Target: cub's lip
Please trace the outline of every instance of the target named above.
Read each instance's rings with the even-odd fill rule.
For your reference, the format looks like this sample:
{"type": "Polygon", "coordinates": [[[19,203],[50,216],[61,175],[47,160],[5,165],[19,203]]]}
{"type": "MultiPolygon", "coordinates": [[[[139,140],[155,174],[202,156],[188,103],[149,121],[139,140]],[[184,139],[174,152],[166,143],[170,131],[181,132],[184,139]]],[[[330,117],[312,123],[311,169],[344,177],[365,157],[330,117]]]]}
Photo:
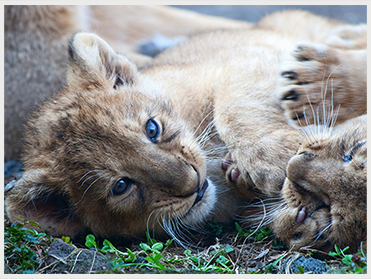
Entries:
{"type": "Polygon", "coordinates": [[[203,185],[197,192],[197,196],[192,207],[202,200],[203,197],[205,192],[209,185],[208,181],[206,178],[203,185]]]}
{"type": "Polygon", "coordinates": [[[195,205],[201,201],[207,188],[208,188],[209,184],[206,178],[205,180],[202,187],[195,192],[197,192],[197,196],[193,204],[188,211],[184,216],[184,217],[188,215],[191,212],[195,205]]]}

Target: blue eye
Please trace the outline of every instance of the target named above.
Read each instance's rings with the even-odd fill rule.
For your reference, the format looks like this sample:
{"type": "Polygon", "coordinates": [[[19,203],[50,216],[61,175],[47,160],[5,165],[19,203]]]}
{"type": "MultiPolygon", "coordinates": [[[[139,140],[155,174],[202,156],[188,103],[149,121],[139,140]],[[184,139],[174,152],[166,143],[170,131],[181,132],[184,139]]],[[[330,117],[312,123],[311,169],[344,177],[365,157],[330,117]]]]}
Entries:
{"type": "Polygon", "coordinates": [[[352,161],[353,155],[352,157],[353,153],[352,151],[349,155],[345,155],[343,159],[344,162],[348,162],[352,161]]]}
{"type": "Polygon", "coordinates": [[[157,139],[160,133],[160,129],[158,124],[155,120],[151,119],[147,122],[146,127],[146,133],[150,140],[154,143],[158,142],[157,141],[157,139]]]}
{"type": "Polygon", "coordinates": [[[113,196],[121,195],[123,194],[130,188],[134,181],[128,178],[123,178],[119,180],[113,185],[112,191],[111,191],[113,196]]]}

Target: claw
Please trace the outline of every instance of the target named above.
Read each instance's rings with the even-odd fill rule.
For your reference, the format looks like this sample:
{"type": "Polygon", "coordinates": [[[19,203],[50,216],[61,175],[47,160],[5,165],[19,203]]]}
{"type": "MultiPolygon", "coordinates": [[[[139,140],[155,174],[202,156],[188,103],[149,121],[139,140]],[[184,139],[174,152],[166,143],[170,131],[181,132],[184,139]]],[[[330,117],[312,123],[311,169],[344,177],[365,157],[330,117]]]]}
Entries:
{"type": "Polygon", "coordinates": [[[231,165],[233,161],[232,160],[231,153],[228,153],[225,159],[224,158],[222,164],[222,168],[225,172],[227,170],[230,165],[231,165]]]}
{"type": "Polygon", "coordinates": [[[230,176],[231,181],[235,183],[236,183],[238,178],[240,174],[240,172],[238,168],[236,168],[232,170],[230,176]]]}

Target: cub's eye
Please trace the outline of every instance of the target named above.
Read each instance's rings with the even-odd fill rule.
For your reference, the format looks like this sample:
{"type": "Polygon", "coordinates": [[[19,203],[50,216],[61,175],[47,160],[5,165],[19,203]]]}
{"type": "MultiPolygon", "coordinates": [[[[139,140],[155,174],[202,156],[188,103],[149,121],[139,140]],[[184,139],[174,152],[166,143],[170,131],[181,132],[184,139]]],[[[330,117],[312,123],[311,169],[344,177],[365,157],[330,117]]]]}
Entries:
{"type": "Polygon", "coordinates": [[[349,155],[345,155],[343,159],[344,162],[348,162],[352,161],[353,156],[353,152],[352,151],[349,155]]]}
{"type": "Polygon", "coordinates": [[[150,140],[155,143],[157,142],[157,139],[160,133],[160,128],[158,124],[155,120],[151,119],[147,122],[146,127],[146,133],[150,140]]]}
{"type": "Polygon", "coordinates": [[[128,178],[123,178],[119,180],[113,185],[112,191],[111,191],[113,196],[121,195],[123,194],[130,188],[134,181],[128,178]]]}
{"type": "Polygon", "coordinates": [[[361,148],[367,141],[365,140],[357,142],[354,146],[353,146],[349,152],[349,153],[344,155],[343,160],[345,162],[349,162],[353,160],[353,158],[361,148]]]}

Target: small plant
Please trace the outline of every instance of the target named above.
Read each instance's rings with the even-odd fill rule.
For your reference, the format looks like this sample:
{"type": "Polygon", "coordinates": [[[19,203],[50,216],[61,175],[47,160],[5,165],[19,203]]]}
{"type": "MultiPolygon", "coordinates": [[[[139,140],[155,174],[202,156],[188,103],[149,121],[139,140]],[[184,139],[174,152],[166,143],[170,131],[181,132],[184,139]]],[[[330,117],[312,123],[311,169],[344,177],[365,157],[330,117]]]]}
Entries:
{"type": "Polygon", "coordinates": [[[89,248],[93,248],[104,253],[111,264],[112,268],[124,268],[132,266],[145,267],[163,271],[168,270],[174,270],[176,266],[180,267],[189,266],[193,269],[201,272],[232,273],[233,271],[233,263],[227,258],[227,254],[234,250],[230,245],[226,245],[215,251],[209,252],[211,254],[199,253],[193,256],[191,250],[186,249],[184,253],[185,257],[176,256],[176,257],[166,257],[165,252],[173,241],[173,239],[165,241],[166,243],[159,242],[152,238],[151,239],[147,233],[147,243],[140,243],[139,246],[142,249],[134,252],[127,248],[125,253],[114,247],[111,242],[105,239],[103,243],[103,247],[100,250],[94,236],[90,235],[87,236],[85,245],[89,248]],[[139,255],[144,255],[144,259],[139,261],[139,255]]]}
{"type": "MultiPolygon", "coordinates": [[[[144,259],[148,262],[137,262],[137,256],[128,248],[126,248],[127,252],[123,252],[114,247],[112,243],[106,239],[103,242],[103,246],[100,250],[102,253],[106,254],[107,258],[111,263],[112,268],[122,268],[130,266],[147,267],[163,270],[165,270],[169,267],[173,269],[174,268],[169,261],[164,258],[162,254],[174,240],[169,240],[164,244],[153,239],[147,234],[147,239],[149,244],[143,243],[139,245],[143,250],[138,253],[143,253],[147,256],[144,259]],[[168,267],[165,267],[161,261],[167,262],[168,267]]],[[[86,240],[85,245],[89,248],[94,248],[99,251],[98,243],[95,240],[95,236],[90,234],[86,236],[86,240]]]]}
{"type": "MultiPolygon", "coordinates": [[[[279,257],[277,259],[270,263],[265,265],[260,268],[265,274],[272,273],[277,270],[277,266],[281,260],[287,256],[291,251],[291,248],[290,250],[286,252],[279,257]]],[[[300,273],[300,271],[303,271],[303,268],[298,268],[300,273]]]]}
{"type": "Polygon", "coordinates": [[[225,256],[234,250],[230,245],[226,245],[222,249],[218,249],[218,250],[210,253],[212,256],[208,259],[207,255],[197,252],[197,256],[192,254],[191,250],[187,249],[184,253],[187,257],[186,262],[191,265],[192,269],[199,271],[209,273],[207,272],[224,273],[233,273],[233,263],[225,256]]]}
{"type": "Polygon", "coordinates": [[[213,217],[212,220],[207,221],[206,225],[206,229],[208,233],[212,236],[220,236],[222,234],[223,230],[223,223],[219,222],[215,222],[213,217]]]}
{"type": "Polygon", "coordinates": [[[67,244],[71,246],[73,246],[72,242],[70,238],[71,237],[66,236],[62,236],[61,239],[67,244]]]}
{"type": "Polygon", "coordinates": [[[235,226],[237,230],[237,237],[253,237],[251,236],[255,235],[254,241],[260,241],[264,239],[266,237],[272,235],[272,233],[271,229],[267,228],[260,228],[256,230],[252,229],[247,230],[242,229],[240,225],[236,222],[235,221],[235,226]]]}
{"type": "Polygon", "coordinates": [[[349,273],[362,274],[367,273],[367,256],[364,254],[363,249],[363,244],[362,242],[360,248],[356,254],[345,254],[345,252],[350,248],[348,247],[343,248],[345,249],[341,249],[336,245],[334,246],[335,250],[335,252],[331,251],[329,253],[330,256],[336,257],[340,257],[343,264],[347,265],[339,270],[335,270],[332,272],[337,273],[349,273]]]}
{"type": "MultiPolygon", "coordinates": [[[[40,233],[33,229],[25,228],[24,225],[31,225],[36,227],[41,228],[36,222],[30,221],[25,221],[20,218],[19,222],[13,224],[9,227],[4,229],[4,247],[5,245],[4,254],[5,260],[8,264],[9,267],[15,268],[16,269],[11,271],[14,273],[35,273],[36,268],[40,265],[38,257],[35,251],[40,250],[37,248],[41,245],[39,240],[46,235],[45,232],[40,233]]],[[[51,242],[50,238],[48,237],[50,241],[51,242]]]]}

